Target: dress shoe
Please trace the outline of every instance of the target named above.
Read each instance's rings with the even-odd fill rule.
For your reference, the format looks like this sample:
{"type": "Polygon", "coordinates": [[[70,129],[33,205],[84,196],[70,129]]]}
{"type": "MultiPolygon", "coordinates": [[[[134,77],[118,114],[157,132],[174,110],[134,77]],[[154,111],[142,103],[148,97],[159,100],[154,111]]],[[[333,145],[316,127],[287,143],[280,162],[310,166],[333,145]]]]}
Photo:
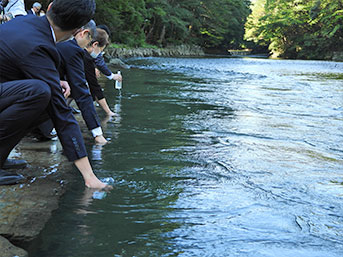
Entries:
{"type": "Polygon", "coordinates": [[[3,165],[2,169],[18,169],[25,168],[27,166],[27,162],[24,160],[10,159],[6,159],[5,163],[3,165]]]}
{"type": "Polygon", "coordinates": [[[0,169],[0,185],[12,185],[17,183],[24,179],[25,178],[21,175],[9,173],[5,171],[0,169]]]}

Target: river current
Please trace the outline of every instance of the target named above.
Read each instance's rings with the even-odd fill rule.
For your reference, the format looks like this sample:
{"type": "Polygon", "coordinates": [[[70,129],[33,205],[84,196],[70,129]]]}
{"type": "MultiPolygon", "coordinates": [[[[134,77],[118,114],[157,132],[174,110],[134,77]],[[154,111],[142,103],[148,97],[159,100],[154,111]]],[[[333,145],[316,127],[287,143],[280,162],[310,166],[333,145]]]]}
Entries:
{"type": "Polygon", "coordinates": [[[68,184],[69,188],[60,205],[41,234],[28,248],[31,257],[184,256],[295,257],[343,257],[343,63],[319,61],[279,60],[256,58],[208,58],[135,58],[127,60],[132,69],[122,71],[124,79],[121,95],[114,90],[112,82],[103,81],[106,98],[116,115],[108,121],[99,108],[106,137],[112,142],[104,147],[94,146],[88,141],[89,157],[98,176],[115,188],[108,193],[85,190],[81,179],[75,169],[75,180],[68,184]]]}

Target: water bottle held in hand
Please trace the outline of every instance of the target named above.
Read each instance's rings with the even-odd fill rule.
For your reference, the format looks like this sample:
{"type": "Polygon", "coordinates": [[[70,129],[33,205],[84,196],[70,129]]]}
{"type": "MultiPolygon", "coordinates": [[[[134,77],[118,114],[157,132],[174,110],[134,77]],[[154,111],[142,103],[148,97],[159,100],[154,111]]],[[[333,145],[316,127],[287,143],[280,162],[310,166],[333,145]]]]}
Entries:
{"type": "MultiPolygon", "coordinates": [[[[115,89],[121,90],[122,88],[122,82],[117,80],[115,82],[115,89]]],[[[119,75],[122,73],[119,71],[116,73],[119,75]]]]}

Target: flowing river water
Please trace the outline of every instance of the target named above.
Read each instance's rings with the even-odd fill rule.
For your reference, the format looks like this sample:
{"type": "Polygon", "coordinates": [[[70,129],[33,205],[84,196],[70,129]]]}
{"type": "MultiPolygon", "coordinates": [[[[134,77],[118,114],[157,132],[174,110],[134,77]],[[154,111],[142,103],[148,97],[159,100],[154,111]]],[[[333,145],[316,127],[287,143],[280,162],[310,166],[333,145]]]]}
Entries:
{"type": "Polygon", "coordinates": [[[127,60],[132,69],[122,71],[124,79],[121,97],[114,89],[112,83],[104,81],[105,94],[116,116],[108,121],[101,113],[106,137],[112,142],[104,147],[94,146],[88,141],[89,155],[98,176],[112,185],[114,189],[107,193],[85,190],[82,181],[75,170],[75,180],[68,184],[69,188],[53,216],[40,235],[28,248],[31,257],[182,256],[303,257],[343,257],[343,63],[318,61],[273,60],[258,58],[209,58],[137,58],[127,60]]]}

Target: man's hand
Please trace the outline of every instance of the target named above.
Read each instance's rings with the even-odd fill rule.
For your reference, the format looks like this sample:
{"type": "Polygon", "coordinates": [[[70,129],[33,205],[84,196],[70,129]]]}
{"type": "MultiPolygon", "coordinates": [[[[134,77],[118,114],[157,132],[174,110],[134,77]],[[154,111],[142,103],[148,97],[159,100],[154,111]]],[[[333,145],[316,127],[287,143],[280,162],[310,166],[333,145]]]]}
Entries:
{"type": "Polygon", "coordinates": [[[122,76],[119,74],[113,74],[112,79],[115,80],[119,81],[120,83],[122,80],[122,76]]]}
{"type": "Polygon", "coordinates": [[[60,86],[61,84],[63,94],[65,98],[68,98],[70,96],[71,90],[69,85],[67,81],[60,81],[60,86]]]}
{"type": "Polygon", "coordinates": [[[101,75],[100,71],[98,70],[100,69],[95,68],[95,70],[96,78],[99,79],[101,75]]]}
{"type": "Polygon", "coordinates": [[[96,136],[95,139],[96,144],[103,145],[104,145],[109,142],[102,136],[104,135],[98,135],[100,136],[96,136]]]}
{"type": "Polygon", "coordinates": [[[113,187],[102,182],[96,177],[89,162],[88,157],[84,157],[75,161],[74,162],[74,163],[81,173],[84,179],[86,187],[90,188],[101,189],[112,189],[113,187]]]}

